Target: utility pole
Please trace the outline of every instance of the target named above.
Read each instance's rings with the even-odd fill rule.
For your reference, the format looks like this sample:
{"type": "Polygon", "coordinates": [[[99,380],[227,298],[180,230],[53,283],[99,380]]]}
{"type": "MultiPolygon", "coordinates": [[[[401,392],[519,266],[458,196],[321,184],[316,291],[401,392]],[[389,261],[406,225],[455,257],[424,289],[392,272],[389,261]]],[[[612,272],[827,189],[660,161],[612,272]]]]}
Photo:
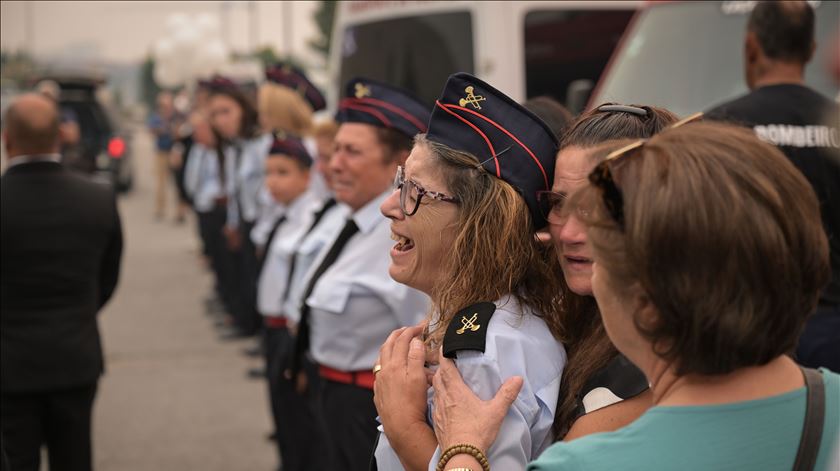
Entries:
{"type": "Polygon", "coordinates": [[[282,3],[282,17],[283,49],[283,53],[287,59],[291,58],[293,54],[292,34],[293,14],[292,8],[293,6],[293,2],[286,1],[282,3]]]}
{"type": "Polygon", "coordinates": [[[220,20],[222,40],[229,50],[233,51],[233,46],[230,40],[230,17],[229,19],[230,6],[231,6],[229,1],[225,0],[220,3],[220,20]]]}
{"type": "Polygon", "coordinates": [[[259,46],[259,19],[257,6],[258,2],[251,0],[248,2],[249,16],[249,42],[250,52],[254,54],[259,46]]]}
{"type": "Polygon", "coordinates": [[[34,38],[35,34],[33,20],[32,10],[34,1],[33,3],[28,1],[23,3],[24,11],[24,39],[25,43],[23,49],[27,52],[30,57],[34,57],[34,38]]]}

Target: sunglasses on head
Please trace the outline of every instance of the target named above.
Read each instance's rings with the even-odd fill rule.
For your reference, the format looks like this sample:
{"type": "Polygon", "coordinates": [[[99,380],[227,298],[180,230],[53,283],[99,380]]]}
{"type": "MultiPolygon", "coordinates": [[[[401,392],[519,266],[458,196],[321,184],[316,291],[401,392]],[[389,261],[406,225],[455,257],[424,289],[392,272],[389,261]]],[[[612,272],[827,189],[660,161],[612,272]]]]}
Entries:
{"type": "MultiPolygon", "coordinates": [[[[623,208],[624,204],[622,192],[616,184],[612,172],[611,167],[619,162],[639,153],[649,139],[640,139],[610,153],[589,175],[589,182],[602,191],[604,205],[610,215],[623,232],[625,221],[623,208]]],[[[700,120],[703,116],[703,112],[697,112],[671,125],[662,132],[678,128],[686,124],[700,120]]]]}

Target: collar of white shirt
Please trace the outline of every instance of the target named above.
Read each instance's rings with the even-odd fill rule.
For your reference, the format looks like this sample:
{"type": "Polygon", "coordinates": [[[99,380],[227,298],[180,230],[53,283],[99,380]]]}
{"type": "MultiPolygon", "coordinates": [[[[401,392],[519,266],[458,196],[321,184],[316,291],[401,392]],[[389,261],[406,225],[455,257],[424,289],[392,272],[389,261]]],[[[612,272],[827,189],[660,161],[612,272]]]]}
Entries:
{"type": "Polygon", "coordinates": [[[15,166],[29,163],[48,162],[60,163],[61,158],[60,154],[54,153],[56,154],[46,154],[24,155],[20,155],[9,158],[8,168],[11,168],[15,166]]]}
{"type": "Polygon", "coordinates": [[[352,218],[358,227],[360,232],[364,234],[368,233],[374,229],[385,217],[380,210],[380,206],[384,201],[394,190],[390,188],[384,192],[359,210],[352,214],[352,218]]]}
{"type": "Polygon", "coordinates": [[[303,193],[297,198],[285,207],[285,214],[288,220],[295,220],[300,219],[304,216],[306,212],[312,212],[312,207],[318,204],[318,197],[309,189],[303,193]]]}

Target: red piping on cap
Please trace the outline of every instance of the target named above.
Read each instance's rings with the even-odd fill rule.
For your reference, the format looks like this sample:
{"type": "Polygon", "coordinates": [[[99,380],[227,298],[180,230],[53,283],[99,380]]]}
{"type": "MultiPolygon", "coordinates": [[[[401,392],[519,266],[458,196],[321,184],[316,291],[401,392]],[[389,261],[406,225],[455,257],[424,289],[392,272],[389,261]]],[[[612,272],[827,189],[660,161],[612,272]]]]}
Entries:
{"type": "Polygon", "coordinates": [[[488,146],[492,157],[495,163],[496,169],[496,177],[502,179],[501,175],[500,168],[497,156],[493,146],[491,142],[487,136],[478,128],[473,124],[467,120],[456,113],[448,109],[446,105],[443,104],[436,100],[436,105],[440,107],[443,110],[460,120],[469,126],[475,131],[482,136],[488,146]]]}
{"type": "Polygon", "coordinates": [[[531,157],[539,167],[544,178],[545,188],[549,190],[548,177],[542,165],[531,150],[515,136],[502,126],[494,121],[485,116],[466,108],[451,104],[443,105],[443,106],[455,108],[468,112],[483,119],[496,127],[507,135],[523,148],[531,157]]]}
{"type": "Polygon", "coordinates": [[[357,101],[368,104],[367,103],[380,106],[400,115],[418,128],[421,132],[425,132],[427,129],[427,125],[423,123],[411,114],[399,107],[390,103],[373,98],[365,97],[363,98],[349,98],[347,99],[357,101]]]}
{"type": "Polygon", "coordinates": [[[390,121],[380,112],[376,109],[364,106],[356,105],[352,103],[345,101],[348,99],[344,99],[340,104],[340,109],[348,108],[367,113],[373,116],[380,121],[387,127],[393,127],[390,121]]]}
{"type": "Polygon", "coordinates": [[[309,83],[302,77],[294,73],[288,73],[278,72],[276,80],[281,80],[286,77],[290,83],[286,82],[286,83],[281,82],[278,84],[286,86],[289,88],[294,88],[296,91],[301,92],[305,95],[307,94],[309,87],[309,83]],[[302,86],[303,90],[299,90],[302,86]]]}

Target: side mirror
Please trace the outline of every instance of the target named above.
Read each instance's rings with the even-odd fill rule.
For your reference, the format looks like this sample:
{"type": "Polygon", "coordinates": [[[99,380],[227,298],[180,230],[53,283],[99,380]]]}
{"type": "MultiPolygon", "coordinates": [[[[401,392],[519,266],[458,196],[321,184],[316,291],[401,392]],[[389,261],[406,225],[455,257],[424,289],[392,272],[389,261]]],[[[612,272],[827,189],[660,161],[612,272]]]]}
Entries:
{"type": "Polygon", "coordinates": [[[566,108],[575,115],[577,115],[583,111],[587,103],[594,88],[594,82],[589,79],[578,79],[573,81],[568,85],[566,95],[566,108]]]}

